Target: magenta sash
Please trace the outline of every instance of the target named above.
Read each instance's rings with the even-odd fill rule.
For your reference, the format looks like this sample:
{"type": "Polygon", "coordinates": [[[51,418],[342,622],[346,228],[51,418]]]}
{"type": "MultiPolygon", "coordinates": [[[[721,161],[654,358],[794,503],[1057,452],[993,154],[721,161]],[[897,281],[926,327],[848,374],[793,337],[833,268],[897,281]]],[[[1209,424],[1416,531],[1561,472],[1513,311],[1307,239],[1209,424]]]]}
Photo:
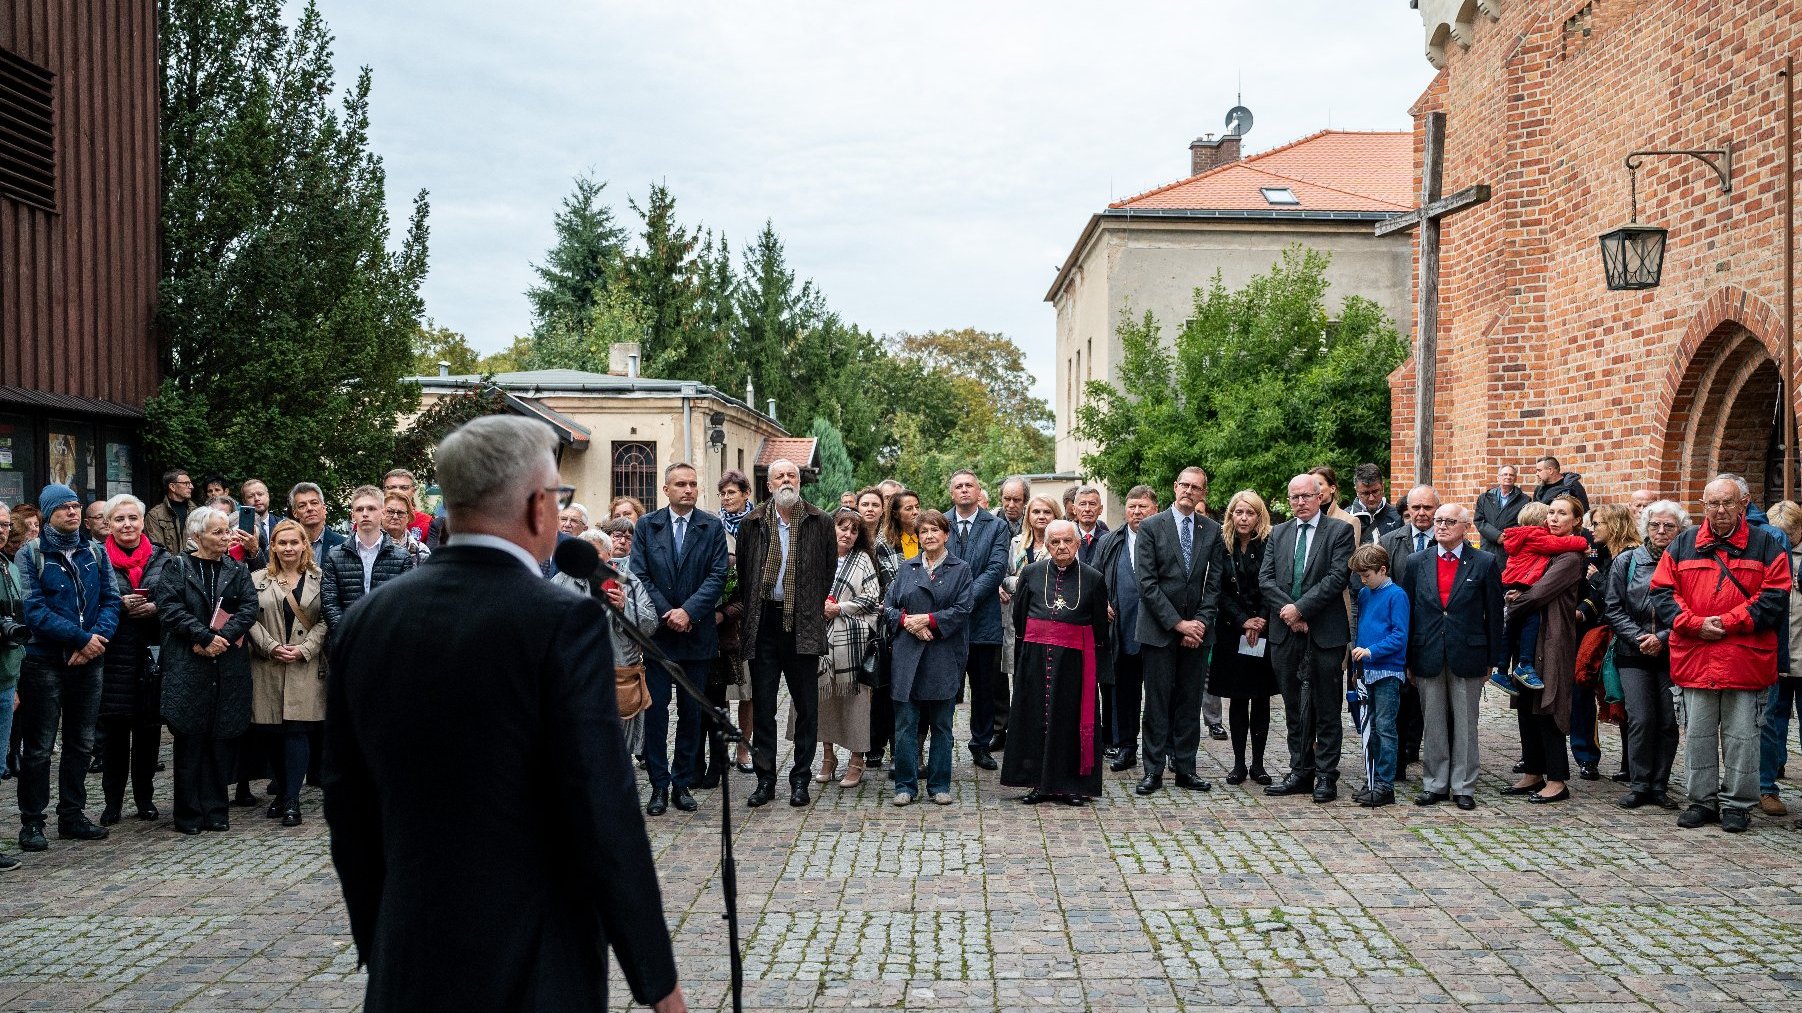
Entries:
{"type": "Polygon", "coordinates": [[[1061,647],[1081,651],[1083,659],[1083,682],[1079,713],[1080,717],[1079,776],[1088,776],[1095,768],[1094,735],[1096,720],[1097,677],[1095,663],[1096,645],[1093,627],[1089,625],[1034,618],[1028,618],[1023,640],[1027,643],[1061,647]]]}

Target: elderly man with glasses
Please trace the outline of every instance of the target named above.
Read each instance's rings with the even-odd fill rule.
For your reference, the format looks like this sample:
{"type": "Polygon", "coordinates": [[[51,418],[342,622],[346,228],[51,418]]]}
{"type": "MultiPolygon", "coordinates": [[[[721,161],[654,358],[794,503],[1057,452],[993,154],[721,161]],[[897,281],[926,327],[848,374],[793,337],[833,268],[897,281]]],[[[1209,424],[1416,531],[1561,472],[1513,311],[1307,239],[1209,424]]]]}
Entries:
{"type": "Polygon", "coordinates": [[[1672,682],[1681,690],[1690,807],[1678,817],[1678,825],[1689,830],[1717,821],[1730,834],[1749,829],[1751,808],[1758,800],[1760,730],[1764,699],[1778,672],[1779,624],[1784,622],[1792,580],[1785,549],[1768,529],[1750,525],[1745,516],[1751,493],[1743,477],[1723,473],[1704,487],[1704,523],[1680,533],[1661,556],[1650,584],[1659,626],[1669,629],[1668,646],[1672,682]]]}

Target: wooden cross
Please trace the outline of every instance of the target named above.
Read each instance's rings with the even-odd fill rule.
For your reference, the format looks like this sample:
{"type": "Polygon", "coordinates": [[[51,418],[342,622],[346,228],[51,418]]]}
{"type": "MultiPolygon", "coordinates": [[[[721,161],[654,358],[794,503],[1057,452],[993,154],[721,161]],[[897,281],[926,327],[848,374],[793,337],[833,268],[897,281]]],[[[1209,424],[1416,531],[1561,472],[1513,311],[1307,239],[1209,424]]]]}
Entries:
{"type": "Polygon", "coordinates": [[[1438,323],[1441,221],[1444,217],[1491,200],[1490,186],[1474,185],[1442,198],[1443,151],[1446,117],[1443,112],[1430,112],[1426,117],[1420,205],[1415,211],[1384,220],[1374,228],[1377,237],[1419,226],[1419,270],[1416,363],[1416,397],[1414,442],[1415,464],[1415,484],[1431,484],[1433,477],[1433,432],[1435,407],[1438,323]]]}

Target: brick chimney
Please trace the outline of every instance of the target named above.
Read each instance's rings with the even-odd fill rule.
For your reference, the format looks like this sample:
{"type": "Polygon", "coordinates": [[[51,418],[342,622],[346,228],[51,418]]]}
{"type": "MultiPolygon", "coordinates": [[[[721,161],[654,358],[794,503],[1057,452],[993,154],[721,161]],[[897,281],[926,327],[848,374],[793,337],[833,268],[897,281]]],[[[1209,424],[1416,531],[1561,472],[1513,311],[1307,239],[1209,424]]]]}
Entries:
{"type": "Polygon", "coordinates": [[[1227,135],[1217,138],[1210,134],[1205,134],[1191,142],[1190,148],[1191,156],[1190,175],[1198,175],[1214,168],[1240,160],[1242,139],[1239,135],[1227,135]]]}

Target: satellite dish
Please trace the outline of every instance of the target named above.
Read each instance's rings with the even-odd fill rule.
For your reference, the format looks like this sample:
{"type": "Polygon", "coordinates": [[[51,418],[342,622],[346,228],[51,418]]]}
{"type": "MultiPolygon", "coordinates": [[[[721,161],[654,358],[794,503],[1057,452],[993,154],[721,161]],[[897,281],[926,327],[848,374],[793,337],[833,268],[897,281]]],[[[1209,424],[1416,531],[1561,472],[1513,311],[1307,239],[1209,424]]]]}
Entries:
{"type": "Polygon", "coordinates": [[[1242,136],[1250,130],[1253,124],[1253,115],[1249,109],[1241,105],[1237,105],[1227,112],[1225,122],[1228,136],[1242,136]]]}

